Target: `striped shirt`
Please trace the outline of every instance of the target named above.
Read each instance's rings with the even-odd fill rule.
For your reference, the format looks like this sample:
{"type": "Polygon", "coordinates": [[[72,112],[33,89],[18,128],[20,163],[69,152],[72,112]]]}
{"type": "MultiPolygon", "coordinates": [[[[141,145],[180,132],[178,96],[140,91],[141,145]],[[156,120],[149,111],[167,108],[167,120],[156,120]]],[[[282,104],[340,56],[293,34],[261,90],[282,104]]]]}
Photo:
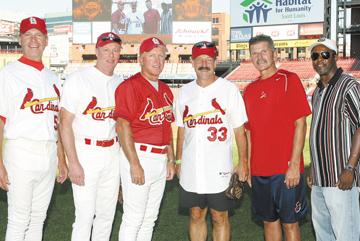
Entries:
{"type": "Polygon", "coordinates": [[[352,77],[346,74],[339,68],[327,86],[323,86],[319,80],[318,86],[314,92],[312,100],[313,114],[310,135],[310,151],[312,163],[312,173],[314,185],[325,187],[334,187],[338,181],[339,176],[347,164],[350,153],[352,137],[355,133],[356,129],[360,127],[360,84],[352,77]]]}

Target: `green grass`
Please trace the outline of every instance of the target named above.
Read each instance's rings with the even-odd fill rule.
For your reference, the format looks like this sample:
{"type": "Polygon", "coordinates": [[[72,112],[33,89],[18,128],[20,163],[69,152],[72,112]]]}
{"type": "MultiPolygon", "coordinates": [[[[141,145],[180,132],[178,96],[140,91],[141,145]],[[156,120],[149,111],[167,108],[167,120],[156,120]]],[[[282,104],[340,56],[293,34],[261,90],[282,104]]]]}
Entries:
{"type": "MultiPolygon", "coordinates": [[[[65,241],[70,240],[72,223],[74,219],[74,210],[72,197],[71,186],[68,181],[63,185],[56,184],[52,202],[48,212],[48,216],[44,230],[44,241],[65,241]]],[[[153,239],[155,241],[188,241],[187,233],[188,217],[178,213],[178,186],[177,179],[167,183],[166,189],[158,221],[155,228],[153,239]]],[[[257,241],[263,240],[262,227],[251,220],[249,189],[244,196],[231,219],[232,233],[232,241],[257,241]]],[[[0,223],[0,240],[4,240],[6,225],[6,196],[4,192],[0,192],[0,212],[1,216],[0,223]]],[[[315,240],[309,218],[301,224],[302,240],[310,241],[315,240]]],[[[121,206],[119,204],[117,209],[111,237],[111,241],[117,241],[118,230],[120,225],[122,212],[121,206]]]]}
{"type": "MultiPolygon", "coordinates": [[[[72,224],[74,220],[74,210],[71,187],[69,180],[63,185],[56,184],[53,197],[44,229],[44,241],[70,241],[72,224]]],[[[187,231],[188,221],[188,216],[180,215],[178,211],[178,179],[172,181],[167,183],[163,201],[161,206],[160,213],[154,232],[153,241],[188,241],[187,231]]],[[[263,240],[263,233],[262,226],[252,221],[250,207],[250,198],[249,196],[250,190],[246,190],[245,194],[234,214],[231,219],[231,223],[232,229],[231,233],[233,241],[259,241],[263,240]]],[[[7,214],[6,193],[0,190],[0,240],[4,240],[6,227],[7,214]]],[[[307,241],[314,241],[315,239],[311,225],[310,216],[301,223],[302,240],[307,241]]],[[[122,212],[121,206],[119,204],[116,212],[111,241],[117,241],[118,232],[121,220],[122,212]]],[[[308,137],[306,143],[304,150],[305,165],[308,166],[310,160],[309,156],[308,137]]],[[[209,224],[209,233],[211,228],[209,224]]],[[[309,171],[307,166],[306,171],[309,171]]],[[[308,117],[308,124],[310,119],[308,117]]]]}

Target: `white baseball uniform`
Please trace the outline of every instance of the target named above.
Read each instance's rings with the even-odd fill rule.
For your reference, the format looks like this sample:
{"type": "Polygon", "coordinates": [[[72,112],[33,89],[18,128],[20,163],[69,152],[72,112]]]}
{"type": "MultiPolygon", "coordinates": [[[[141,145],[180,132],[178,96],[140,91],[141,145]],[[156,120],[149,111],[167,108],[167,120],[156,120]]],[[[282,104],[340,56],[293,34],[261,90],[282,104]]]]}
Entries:
{"type": "Polygon", "coordinates": [[[57,164],[57,123],[59,108],[59,101],[61,86],[60,81],[56,75],[46,68],[35,68],[33,62],[23,57],[18,61],[10,64],[0,71],[0,116],[5,117],[3,159],[7,171],[10,184],[8,192],[8,223],[5,240],[9,241],[26,240],[41,240],[43,224],[46,217],[46,213],[50,202],[55,180],[57,164]]]}
{"type": "Polygon", "coordinates": [[[75,221],[73,225],[72,237],[71,241],[83,241],[90,240],[90,235],[92,236],[91,240],[102,241],[109,240],[116,207],[117,198],[120,179],[120,146],[116,137],[115,122],[112,117],[114,112],[115,100],[114,94],[115,90],[122,80],[122,77],[116,75],[110,76],[105,75],[95,67],[88,67],[74,73],[65,81],[63,94],[61,98],[61,107],[75,115],[72,126],[75,140],[75,146],[79,161],[84,170],[85,180],[85,186],[72,185],[75,208],[75,221]]]}
{"type": "Polygon", "coordinates": [[[194,81],[185,85],[180,89],[178,97],[175,104],[176,114],[176,125],[184,128],[184,138],[181,169],[180,176],[180,184],[185,191],[203,194],[218,193],[224,191],[228,186],[233,168],[232,159],[232,146],[233,142],[232,137],[233,129],[242,126],[247,120],[246,113],[243,100],[237,87],[232,83],[222,78],[218,78],[215,82],[205,88],[201,87],[194,81]]]}
{"type": "Polygon", "coordinates": [[[128,15],[128,25],[127,34],[140,34],[143,32],[143,28],[142,26],[145,20],[143,15],[137,12],[130,12],[128,15]]]}

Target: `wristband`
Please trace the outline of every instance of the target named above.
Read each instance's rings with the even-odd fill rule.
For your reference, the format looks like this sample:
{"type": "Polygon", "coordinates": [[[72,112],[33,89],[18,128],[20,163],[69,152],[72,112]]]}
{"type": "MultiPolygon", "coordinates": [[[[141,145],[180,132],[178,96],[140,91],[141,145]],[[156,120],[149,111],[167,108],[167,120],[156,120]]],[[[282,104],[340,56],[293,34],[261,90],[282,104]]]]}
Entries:
{"type": "Polygon", "coordinates": [[[175,160],[175,164],[178,165],[182,164],[181,163],[181,159],[177,159],[179,160],[175,160]]]}

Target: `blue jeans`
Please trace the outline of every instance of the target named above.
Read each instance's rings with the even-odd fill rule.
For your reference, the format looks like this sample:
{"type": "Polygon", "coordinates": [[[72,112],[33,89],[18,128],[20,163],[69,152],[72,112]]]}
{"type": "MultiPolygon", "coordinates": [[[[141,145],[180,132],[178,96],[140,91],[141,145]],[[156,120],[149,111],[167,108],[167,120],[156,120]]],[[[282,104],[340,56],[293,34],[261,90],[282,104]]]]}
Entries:
{"type": "Polygon", "coordinates": [[[359,199],[359,191],[355,187],[347,191],[343,191],[335,187],[325,187],[313,186],[311,193],[312,215],[312,219],[317,241],[355,241],[360,240],[360,222],[359,199]]]}

